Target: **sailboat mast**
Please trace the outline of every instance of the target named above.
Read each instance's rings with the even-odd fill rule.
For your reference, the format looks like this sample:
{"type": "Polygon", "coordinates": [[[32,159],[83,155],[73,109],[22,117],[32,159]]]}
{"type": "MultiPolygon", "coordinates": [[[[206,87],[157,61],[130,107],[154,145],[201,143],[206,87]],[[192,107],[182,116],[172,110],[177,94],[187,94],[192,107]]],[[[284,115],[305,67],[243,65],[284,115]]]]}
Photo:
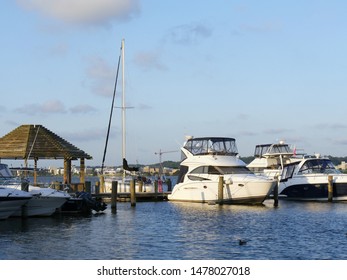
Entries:
{"type": "Polygon", "coordinates": [[[124,42],[124,38],[122,41],[122,158],[125,159],[126,157],[126,143],[125,118],[126,113],[125,98],[125,59],[124,42]]]}

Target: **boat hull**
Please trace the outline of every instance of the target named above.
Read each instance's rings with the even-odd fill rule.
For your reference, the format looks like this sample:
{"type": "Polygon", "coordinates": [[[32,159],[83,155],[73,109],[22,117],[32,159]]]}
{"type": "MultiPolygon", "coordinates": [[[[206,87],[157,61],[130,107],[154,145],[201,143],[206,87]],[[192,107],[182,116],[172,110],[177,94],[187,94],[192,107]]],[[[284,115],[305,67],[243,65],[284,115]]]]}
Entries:
{"type": "Polygon", "coordinates": [[[171,195],[167,196],[169,201],[179,201],[203,203],[212,203],[235,204],[262,204],[269,195],[275,186],[275,182],[271,180],[267,180],[265,181],[258,181],[236,182],[224,185],[223,192],[223,199],[219,201],[218,194],[218,182],[189,182],[176,185],[171,195]]]}
{"type": "MultiPolygon", "coordinates": [[[[305,178],[294,177],[285,182],[281,182],[279,188],[280,199],[294,200],[311,201],[327,201],[329,196],[328,187],[328,175],[314,175],[310,176],[306,175],[305,178]]],[[[338,175],[333,177],[333,190],[332,199],[335,201],[347,201],[347,176],[343,175],[338,175]]]]}
{"type": "Polygon", "coordinates": [[[25,207],[26,207],[24,212],[20,210],[15,211],[12,216],[17,216],[15,217],[22,216],[49,216],[53,215],[56,211],[58,209],[66,202],[68,198],[66,197],[55,197],[37,196],[33,196],[33,198],[29,201],[28,202],[25,207]]]}
{"type": "Polygon", "coordinates": [[[6,219],[11,216],[14,212],[19,211],[21,211],[21,207],[31,199],[31,197],[25,197],[21,198],[17,197],[0,197],[0,220],[6,219]]]}
{"type": "Polygon", "coordinates": [[[68,193],[50,188],[43,188],[29,185],[29,194],[32,195],[32,199],[27,203],[23,211],[17,211],[11,216],[50,216],[54,214],[58,208],[59,208],[71,197],[68,193]]]}

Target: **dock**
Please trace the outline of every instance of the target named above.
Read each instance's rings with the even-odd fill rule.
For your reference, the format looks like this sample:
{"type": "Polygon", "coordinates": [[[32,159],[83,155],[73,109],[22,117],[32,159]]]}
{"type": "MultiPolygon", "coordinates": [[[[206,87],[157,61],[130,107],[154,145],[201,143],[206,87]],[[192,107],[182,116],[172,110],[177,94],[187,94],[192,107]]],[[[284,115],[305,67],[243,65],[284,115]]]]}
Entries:
{"type": "MultiPolygon", "coordinates": [[[[156,193],[150,192],[137,192],[136,191],[135,196],[137,202],[148,202],[153,201],[151,202],[160,201],[167,201],[168,199],[168,195],[172,193],[170,192],[160,192],[156,193]]],[[[117,193],[117,201],[120,202],[129,202],[131,199],[131,194],[129,193],[117,193]]],[[[92,196],[96,198],[100,198],[104,201],[111,201],[112,194],[110,193],[100,193],[98,194],[92,194],[92,196]]]]}

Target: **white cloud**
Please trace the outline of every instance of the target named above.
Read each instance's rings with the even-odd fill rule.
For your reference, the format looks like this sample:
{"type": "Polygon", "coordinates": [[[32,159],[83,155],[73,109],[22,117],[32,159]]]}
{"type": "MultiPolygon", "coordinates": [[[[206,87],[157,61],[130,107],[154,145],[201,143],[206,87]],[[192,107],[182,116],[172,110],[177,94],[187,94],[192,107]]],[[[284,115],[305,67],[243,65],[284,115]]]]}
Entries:
{"type": "Polygon", "coordinates": [[[90,25],[97,24],[107,24],[113,20],[123,21],[128,20],[139,13],[140,7],[139,0],[48,0],[17,0],[17,4],[29,10],[37,12],[47,17],[56,19],[65,23],[82,24],[86,24],[90,25]]]}
{"type": "Polygon", "coordinates": [[[50,114],[55,113],[66,113],[66,110],[64,105],[61,101],[57,100],[51,100],[45,102],[41,104],[37,103],[28,105],[25,105],[16,109],[15,108],[15,112],[22,113],[28,115],[50,114]]]}
{"type": "Polygon", "coordinates": [[[114,86],[116,71],[116,66],[112,66],[106,61],[100,57],[93,57],[88,60],[88,65],[86,71],[88,79],[91,83],[91,89],[94,94],[107,97],[112,96],[114,90],[114,86]]]}
{"type": "Polygon", "coordinates": [[[140,67],[144,70],[149,70],[153,69],[160,70],[160,71],[167,70],[167,67],[160,61],[160,57],[158,53],[152,52],[141,52],[137,53],[134,59],[134,62],[140,67]]]}
{"type": "Polygon", "coordinates": [[[174,43],[179,44],[186,45],[198,43],[201,39],[204,39],[209,37],[212,35],[212,31],[211,27],[205,24],[199,23],[190,23],[192,24],[188,24],[177,26],[171,29],[168,36],[170,40],[174,43]]]}
{"type": "Polygon", "coordinates": [[[87,104],[80,104],[82,105],[77,105],[70,108],[70,112],[74,114],[81,113],[83,113],[81,114],[95,112],[97,111],[96,108],[87,104]]]}

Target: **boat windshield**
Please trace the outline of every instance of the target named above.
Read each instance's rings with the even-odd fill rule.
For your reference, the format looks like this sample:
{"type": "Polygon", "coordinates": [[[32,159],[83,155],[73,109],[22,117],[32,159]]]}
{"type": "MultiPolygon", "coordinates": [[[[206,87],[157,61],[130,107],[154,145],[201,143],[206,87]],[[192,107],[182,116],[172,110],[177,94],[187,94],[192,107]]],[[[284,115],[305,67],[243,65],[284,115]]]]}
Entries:
{"type": "Polygon", "coordinates": [[[0,164],[0,177],[5,178],[13,177],[12,173],[8,167],[8,165],[4,164],[0,164]]]}
{"type": "Polygon", "coordinates": [[[209,154],[218,155],[229,155],[234,156],[238,154],[236,144],[234,138],[227,138],[214,137],[210,138],[197,138],[189,139],[184,146],[185,150],[186,149],[194,155],[205,155],[209,154]]]}
{"type": "Polygon", "coordinates": [[[333,163],[328,159],[309,159],[303,164],[298,173],[298,174],[302,174],[315,173],[315,174],[320,173],[330,174],[331,173],[340,173],[340,171],[336,169],[333,163]]]}
{"type": "Polygon", "coordinates": [[[269,156],[273,155],[274,156],[283,154],[285,155],[289,154],[293,154],[292,150],[290,148],[287,144],[283,144],[279,143],[280,144],[269,144],[257,145],[255,149],[254,156],[257,157],[262,157],[265,155],[269,156]]]}

